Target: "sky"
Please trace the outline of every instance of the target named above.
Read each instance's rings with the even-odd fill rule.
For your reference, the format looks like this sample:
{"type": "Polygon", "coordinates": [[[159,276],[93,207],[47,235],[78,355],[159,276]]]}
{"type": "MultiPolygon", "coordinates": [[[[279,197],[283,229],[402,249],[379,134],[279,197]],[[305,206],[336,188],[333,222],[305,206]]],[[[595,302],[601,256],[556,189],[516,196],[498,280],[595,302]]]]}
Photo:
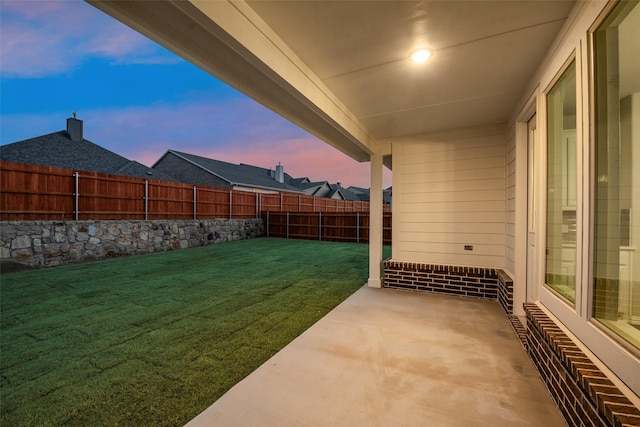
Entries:
{"type": "MultiPolygon", "coordinates": [[[[369,187],[369,163],[359,163],[152,41],[81,0],[38,1],[34,0],[0,1],[0,145],[11,143],[66,129],[66,120],[75,111],[84,124],[84,138],[127,158],[150,166],[170,149],[234,163],[244,163],[266,168],[281,164],[292,177],[307,177],[312,181],[340,182],[344,186],[369,187]]],[[[391,186],[391,173],[385,168],[383,186],[391,186]]]]}

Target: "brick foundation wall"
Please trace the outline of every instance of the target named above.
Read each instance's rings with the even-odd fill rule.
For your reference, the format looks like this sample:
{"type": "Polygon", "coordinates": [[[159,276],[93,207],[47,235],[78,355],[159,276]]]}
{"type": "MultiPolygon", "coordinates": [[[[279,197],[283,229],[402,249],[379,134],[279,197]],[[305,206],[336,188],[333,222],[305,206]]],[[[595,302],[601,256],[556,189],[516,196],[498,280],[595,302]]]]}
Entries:
{"type": "Polygon", "coordinates": [[[583,427],[604,426],[614,427],[633,426],[640,426],[640,412],[605,375],[563,331],[534,303],[524,303],[527,321],[526,335],[528,352],[530,357],[569,426],[583,427]]]}
{"type": "Polygon", "coordinates": [[[500,269],[414,263],[385,260],[384,265],[384,287],[389,288],[416,291],[439,293],[484,299],[495,300],[500,303],[506,314],[512,314],[513,300],[513,281],[507,273],[500,269]]]}
{"type": "Polygon", "coordinates": [[[498,300],[501,306],[507,315],[513,315],[513,280],[507,273],[500,269],[496,270],[498,278],[498,300]]]}

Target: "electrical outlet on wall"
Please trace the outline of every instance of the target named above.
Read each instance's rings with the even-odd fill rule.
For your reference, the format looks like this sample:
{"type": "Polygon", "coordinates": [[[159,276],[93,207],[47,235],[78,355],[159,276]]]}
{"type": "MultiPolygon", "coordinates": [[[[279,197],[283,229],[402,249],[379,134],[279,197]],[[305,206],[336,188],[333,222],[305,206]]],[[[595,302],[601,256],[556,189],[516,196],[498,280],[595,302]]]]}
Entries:
{"type": "Polygon", "coordinates": [[[464,245],[464,250],[471,251],[473,250],[473,245],[464,245]]]}

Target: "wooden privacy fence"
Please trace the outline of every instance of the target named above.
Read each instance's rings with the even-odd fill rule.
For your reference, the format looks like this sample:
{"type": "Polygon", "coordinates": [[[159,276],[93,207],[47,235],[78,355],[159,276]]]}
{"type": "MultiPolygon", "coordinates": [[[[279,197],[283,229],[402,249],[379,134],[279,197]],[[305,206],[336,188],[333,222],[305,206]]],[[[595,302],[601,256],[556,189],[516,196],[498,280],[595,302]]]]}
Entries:
{"type": "Polygon", "coordinates": [[[106,220],[240,218],[258,218],[261,212],[365,212],[369,210],[369,202],[338,200],[291,193],[270,194],[209,187],[90,172],[79,172],[50,167],[20,164],[0,161],[0,220],[106,220]]]}
{"type": "MultiPolygon", "coordinates": [[[[361,201],[352,201],[332,199],[324,197],[316,197],[307,195],[291,193],[282,193],[278,194],[262,194],[261,211],[278,212],[369,212],[369,202],[361,201]]],[[[386,205],[387,210],[389,205],[386,205]]]]}
{"type": "MultiPolygon", "coordinates": [[[[262,216],[265,228],[265,236],[270,237],[278,237],[311,240],[333,241],[363,243],[369,243],[369,231],[370,217],[368,212],[343,212],[339,213],[331,212],[318,212],[314,213],[304,212],[263,212],[262,216]]],[[[392,213],[383,213],[383,244],[391,244],[391,235],[392,213]]]]}

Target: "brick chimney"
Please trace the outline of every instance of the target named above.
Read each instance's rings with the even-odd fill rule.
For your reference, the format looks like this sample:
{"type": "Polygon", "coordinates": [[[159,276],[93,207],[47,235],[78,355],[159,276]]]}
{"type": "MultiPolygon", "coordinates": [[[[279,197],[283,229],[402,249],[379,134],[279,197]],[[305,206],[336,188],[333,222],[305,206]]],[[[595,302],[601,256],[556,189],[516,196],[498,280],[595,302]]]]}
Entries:
{"type": "Polygon", "coordinates": [[[73,114],[74,118],[68,118],[67,121],[67,131],[66,129],[68,135],[72,141],[83,141],[83,121],[76,118],[76,113],[74,110],[73,114]]]}

